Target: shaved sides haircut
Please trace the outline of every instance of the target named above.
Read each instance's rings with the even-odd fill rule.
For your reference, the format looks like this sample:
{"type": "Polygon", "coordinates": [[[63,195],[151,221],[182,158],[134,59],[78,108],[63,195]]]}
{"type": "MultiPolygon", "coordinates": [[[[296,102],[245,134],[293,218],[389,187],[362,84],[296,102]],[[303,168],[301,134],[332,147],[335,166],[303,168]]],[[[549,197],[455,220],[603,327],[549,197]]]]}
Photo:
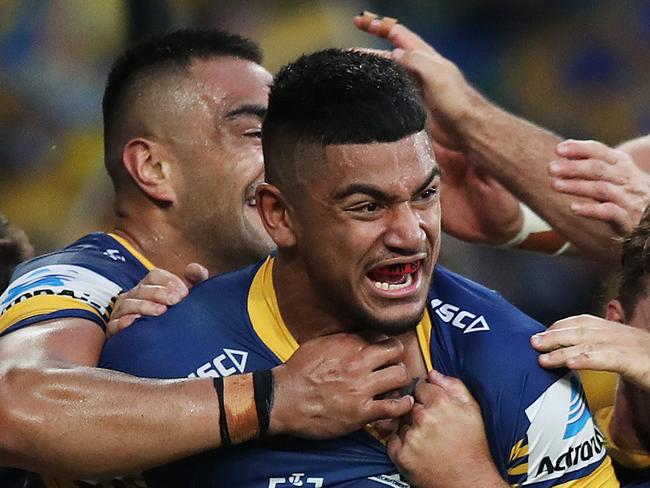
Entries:
{"type": "Polygon", "coordinates": [[[328,49],[301,57],[282,68],[276,77],[270,94],[267,115],[263,124],[262,137],[265,160],[266,180],[284,190],[295,181],[288,181],[295,172],[294,165],[298,163],[293,156],[298,145],[363,144],[377,142],[393,142],[423,130],[426,122],[426,113],[417,84],[401,67],[389,59],[366,53],[336,49],[328,49]]]}
{"type": "MultiPolygon", "coordinates": [[[[158,86],[164,84],[166,78],[186,75],[193,60],[208,60],[218,57],[234,57],[260,64],[262,60],[261,50],[256,43],[246,38],[220,30],[179,30],[166,35],[149,39],[131,48],[117,59],[110,70],[102,102],[105,149],[105,163],[110,176],[117,185],[117,177],[122,169],[121,159],[117,156],[121,151],[120,145],[125,142],[120,132],[128,122],[134,102],[147,92],[156,90],[158,86]]],[[[144,136],[147,134],[130,134],[130,137],[144,136]]]]}

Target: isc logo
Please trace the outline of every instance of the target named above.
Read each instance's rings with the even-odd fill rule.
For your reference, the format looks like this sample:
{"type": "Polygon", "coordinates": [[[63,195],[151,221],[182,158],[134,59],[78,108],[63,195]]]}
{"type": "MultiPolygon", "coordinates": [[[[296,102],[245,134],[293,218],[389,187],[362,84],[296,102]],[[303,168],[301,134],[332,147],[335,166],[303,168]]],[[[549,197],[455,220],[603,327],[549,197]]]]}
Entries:
{"type": "Polygon", "coordinates": [[[436,315],[445,323],[451,323],[452,326],[462,329],[464,334],[473,332],[484,331],[488,331],[491,329],[482,315],[478,316],[466,310],[462,310],[458,307],[448,303],[444,303],[438,299],[432,299],[430,304],[436,315]]]}
{"type": "Polygon", "coordinates": [[[187,376],[192,378],[201,377],[223,377],[238,373],[244,373],[248,354],[248,352],[224,348],[223,353],[218,355],[211,361],[207,362],[199,367],[196,371],[187,376]]]}

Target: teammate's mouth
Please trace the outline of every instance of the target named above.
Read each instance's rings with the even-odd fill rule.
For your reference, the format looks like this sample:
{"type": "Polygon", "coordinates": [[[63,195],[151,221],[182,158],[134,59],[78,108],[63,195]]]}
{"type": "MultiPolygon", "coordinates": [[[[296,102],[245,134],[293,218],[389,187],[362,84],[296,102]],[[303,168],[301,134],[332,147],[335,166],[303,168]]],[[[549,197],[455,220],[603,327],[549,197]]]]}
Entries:
{"type": "Polygon", "coordinates": [[[421,267],[424,260],[411,261],[413,262],[391,264],[375,268],[368,272],[366,276],[377,293],[385,297],[392,298],[399,298],[411,293],[418,288],[421,275],[421,267]]]}

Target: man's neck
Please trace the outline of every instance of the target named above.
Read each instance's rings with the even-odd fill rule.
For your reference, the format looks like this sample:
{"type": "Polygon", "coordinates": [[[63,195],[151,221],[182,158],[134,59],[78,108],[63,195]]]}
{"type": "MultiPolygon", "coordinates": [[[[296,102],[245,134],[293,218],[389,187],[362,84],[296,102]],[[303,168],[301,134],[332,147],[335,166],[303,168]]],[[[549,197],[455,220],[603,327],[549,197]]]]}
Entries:
{"type": "MultiPolygon", "coordinates": [[[[318,296],[317,292],[304,272],[304,268],[279,256],[274,260],[273,273],[273,283],[280,314],[289,331],[299,345],[314,338],[339,332],[350,332],[354,330],[354,325],[337,316],[337,310],[328,303],[324,303],[318,296]]],[[[413,378],[426,378],[426,367],[415,330],[411,330],[397,336],[404,346],[404,353],[402,360],[413,378]]],[[[379,341],[386,338],[386,334],[376,331],[366,331],[361,332],[364,338],[370,342],[379,341]]]]}
{"type": "Polygon", "coordinates": [[[330,334],[345,331],[346,329],[340,318],[336,317],[335,311],[331,307],[327,307],[318,296],[305,272],[304,267],[294,263],[292,259],[279,255],[275,260],[273,266],[273,283],[280,313],[284,322],[294,338],[300,344],[313,338],[330,334]]]}
{"type": "Polygon", "coordinates": [[[190,238],[166,220],[158,219],[118,217],[115,221],[113,233],[125,239],[139,252],[158,268],[164,269],[183,278],[185,268],[189,263],[196,262],[206,267],[211,275],[219,274],[227,270],[223,263],[212,260],[198,250],[190,238]]]}

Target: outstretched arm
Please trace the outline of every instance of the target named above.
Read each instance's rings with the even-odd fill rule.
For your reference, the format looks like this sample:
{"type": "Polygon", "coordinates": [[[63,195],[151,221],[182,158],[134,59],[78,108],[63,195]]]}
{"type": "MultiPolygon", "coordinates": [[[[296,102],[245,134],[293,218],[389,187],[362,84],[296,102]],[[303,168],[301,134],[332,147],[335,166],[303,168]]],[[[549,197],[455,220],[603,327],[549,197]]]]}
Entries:
{"type": "MultiPolygon", "coordinates": [[[[220,446],[219,406],[212,378],[169,380],[142,379],[94,367],[104,343],[104,334],[96,324],[80,319],[63,319],[26,327],[0,338],[0,464],[41,472],[48,472],[76,478],[101,477],[147,468],[220,446]]],[[[355,335],[339,334],[318,339],[301,347],[285,364],[274,369],[276,399],[270,413],[269,434],[289,433],[298,436],[323,438],[339,436],[353,431],[373,420],[400,416],[409,411],[413,403],[412,397],[376,400],[377,395],[408,385],[409,379],[401,362],[403,349],[399,341],[391,340],[371,345],[355,335]]],[[[243,441],[255,434],[243,438],[230,431],[231,437],[243,441]]]]}
{"type": "MultiPolygon", "coordinates": [[[[530,207],[550,224],[552,228],[587,254],[609,262],[615,261],[617,254],[613,238],[615,234],[609,225],[575,217],[569,206],[574,199],[551,189],[547,163],[557,158],[555,150],[561,138],[549,131],[503,110],[488,100],[469,84],[455,64],[441,55],[417,35],[402,25],[396,24],[388,31],[387,38],[396,48],[392,53],[393,59],[412,72],[420,80],[425,101],[432,115],[434,139],[448,148],[462,151],[476,164],[492,175],[519,199],[530,207]]],[[[359,28],[378,35],[381,25],[380,21],[365,22],[362,17],[356,17],[355,22],[359,28]]]]}

